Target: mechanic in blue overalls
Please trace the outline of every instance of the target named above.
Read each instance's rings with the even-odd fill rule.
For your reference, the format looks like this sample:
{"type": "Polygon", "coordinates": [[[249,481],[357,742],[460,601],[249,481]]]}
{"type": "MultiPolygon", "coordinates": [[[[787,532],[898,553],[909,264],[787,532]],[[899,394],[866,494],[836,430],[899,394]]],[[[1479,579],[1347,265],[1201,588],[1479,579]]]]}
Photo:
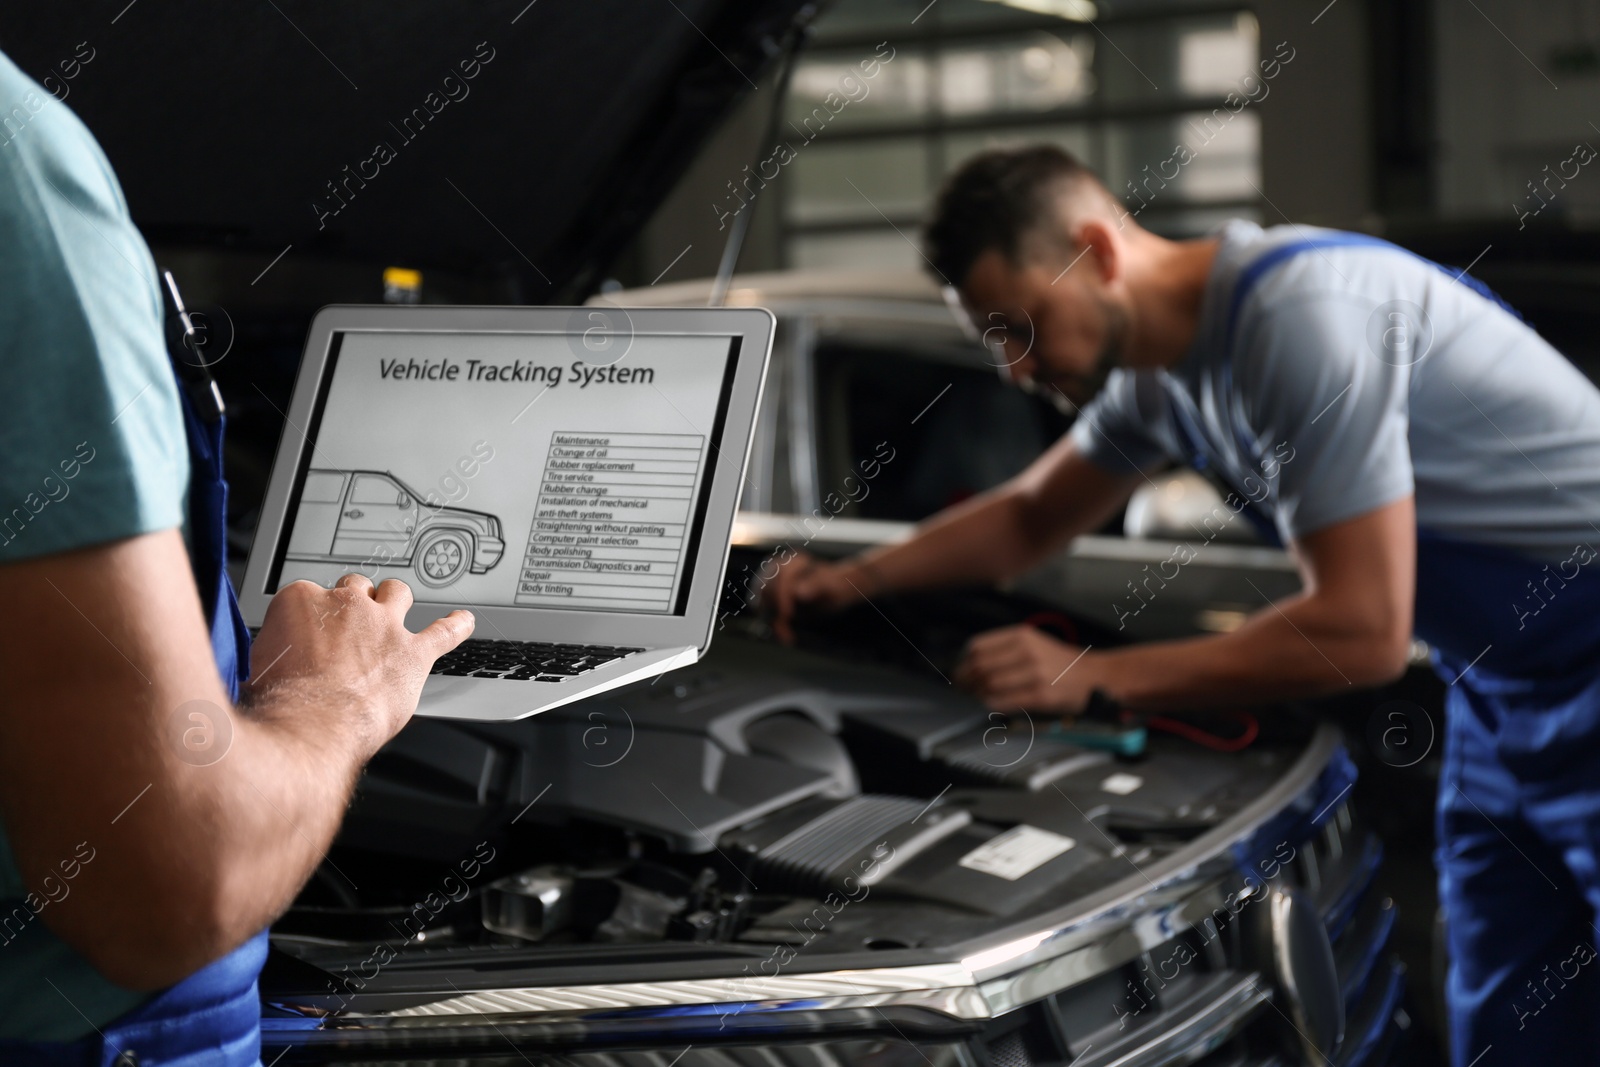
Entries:
{"type": "Polygon", "coordinates": [[[155,266],[99,145],[69,110],[0,55],[0,113],[8,116],[0,152],[0,825],[0,1064],[241,1066],[259,1062],[257,977],[267,952],[265,928],[310,876],[338,826],[360,767],[411,716],[431,662],[471,632],[471,616],[458,612],[413,635],[403,625],[411,594],[403,583],[346,576],[333,590],[296,582],[276,597],[252,651],[226,574],[221,402],[202,370],[168,364],[155,266]]]}
{"type": "MultiPolygon", "coordinates": [[[[1427,641],[1448,691],[1437,856],[1451,960],[1448,994],[1454,1062],[1463,1065],[1600,1062],[1600,965],[1593,964],[1600,867],[1600,391],[1474,279],[1360,234],[1233,221],[1205,239],[1171,242],[1143,230],[1085,167],[1054,147],[986,152],[959,169],[942,192],[925,237],[934,271],[956,284],[977,325],[1002,345],[1009,375],[1082,414],[1059,443],[1013,481],[926,521],[909,541],[832,565],[801,555],[783,566],[764,594],[782,634],[796,605],[836,606],[889,589],[1010,578],[1106,520],[1151,473],[1176,461],[1207,469],[1232,491],[1190,547],[1202,556],[1209,529],[1258,508],[1301,568],[1303,593],[1263,605],[1230,634],[1086,652],[1028,626],[993,631],[971,641],[957,675],[997,708],[1081,710],[1094,689],[1137,709],[1183,708],[1333,693],[1390,681],[1405,670],[1413,633],[1427,641]]],[[[1160,578],[1181,581],[1181,557],[1160,578]]]]}

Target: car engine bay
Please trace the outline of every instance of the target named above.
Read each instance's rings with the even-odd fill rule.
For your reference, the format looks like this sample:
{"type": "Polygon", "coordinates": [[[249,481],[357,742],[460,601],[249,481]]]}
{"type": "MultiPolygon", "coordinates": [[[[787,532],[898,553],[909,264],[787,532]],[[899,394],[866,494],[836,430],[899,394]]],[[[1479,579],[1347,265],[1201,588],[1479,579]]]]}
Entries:
{"type": "MultiPolygon", "coordinates": [[[[1286,711],[1255,745],[1237,754],[1212,751],[1190,739],[1153,732],[1143,754],[1131,757],[1053,737],[1053,718],[995,714],[948,682],[949,665],[970,633],[1037,615],[1038,606],[1002,593],[965,592],[885,600],[837,618],[792,649],[762,638],[750,613],[734,617],[701,664],[521,721],[494,725],[415,719],[369,766],[340,837],[316,876],[273,930],[274,956],[262,985],[322,994],[405,987],[404,972],[490,959],[555,975],[606,964],[693,966],[717,960],[747,974],[775,973],[803,954],[808,966],[859,966],[874,956],[934,953],[1121,881],[1236,813],[1283,774],[1310,734],[1309,723],[1286,711]]],[[[1072,631],[1072,639],[1108,641],[1107,634],[1072,631]]],[[[1051,612],[1056,629],[1077,624],[1051,612]]]]}

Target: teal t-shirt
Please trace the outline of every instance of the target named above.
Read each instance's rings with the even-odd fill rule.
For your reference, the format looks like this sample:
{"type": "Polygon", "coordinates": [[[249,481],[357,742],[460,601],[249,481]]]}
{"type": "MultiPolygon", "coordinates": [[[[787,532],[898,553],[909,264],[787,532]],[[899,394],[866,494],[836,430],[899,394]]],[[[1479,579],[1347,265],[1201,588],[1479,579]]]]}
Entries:
{"type": "MultiPolygon", "coordinates": [[[[97,142],[68,108],[0,54],[0,510],[0,565],[182,525],[188,477],[187,449],[178,398],[163,340],[160,288],[152,256],[133,223],[118,183],[97,142]]],[[[0,1037],[63,1041],[79,1037],[139,1004],[146,995],[114,987],[47,929],[48,899],[28,896],[8,843],[0,833],[0,1037]]],[[[86,825],[83,834],[90,859],[77,877],[92,875],[94,838],[110,828],[86,825]]],[[[30,714],[0,695],[0,715],[30,714]]],[[[30,605],[2,604],[0,611],[27,611],[30,605]]]]}

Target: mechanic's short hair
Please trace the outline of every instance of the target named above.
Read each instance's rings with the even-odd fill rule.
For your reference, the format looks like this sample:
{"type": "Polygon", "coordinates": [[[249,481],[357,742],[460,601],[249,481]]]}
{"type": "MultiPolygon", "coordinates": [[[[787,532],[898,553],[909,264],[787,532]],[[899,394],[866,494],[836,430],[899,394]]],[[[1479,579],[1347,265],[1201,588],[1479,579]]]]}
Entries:
{"type": "Polygon", "coordinates": [[[1065,204],[1093,211],[1108,210],[1113,200],[1092,170],[1070,153],[1054,145],[1040,144],[1021,147],[990,149],[971,157],[949,176],[938,193],[923,235],[925,254],[935,273],[950,284],[961,286],[976,260],[987,251],[995,248],[1014,263],[1022,261],[1024,240],[1059,218],[1065,204]]]}

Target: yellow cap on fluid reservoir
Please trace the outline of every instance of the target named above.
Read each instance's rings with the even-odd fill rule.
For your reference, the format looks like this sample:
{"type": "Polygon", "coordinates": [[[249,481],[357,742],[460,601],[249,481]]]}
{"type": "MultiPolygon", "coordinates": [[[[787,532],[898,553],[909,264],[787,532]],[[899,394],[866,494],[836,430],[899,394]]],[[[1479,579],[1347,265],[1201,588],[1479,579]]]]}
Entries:
{"type": "Polygon", "coordinates": [[[412,269],[396,267],[387,267],[383,273],[383,285],[407,289],[417,289],[421,287],[422,281],[422,275],[420,271],[412,269]]]}
{"type": "Polygon", "coordinates": [[[422,283],[422,275],[419,270],[397,267],[387,267],[383,273],[383,281],[384,299],[385,303],[412,304],[420,302],[420,294],[422,283]]]}

